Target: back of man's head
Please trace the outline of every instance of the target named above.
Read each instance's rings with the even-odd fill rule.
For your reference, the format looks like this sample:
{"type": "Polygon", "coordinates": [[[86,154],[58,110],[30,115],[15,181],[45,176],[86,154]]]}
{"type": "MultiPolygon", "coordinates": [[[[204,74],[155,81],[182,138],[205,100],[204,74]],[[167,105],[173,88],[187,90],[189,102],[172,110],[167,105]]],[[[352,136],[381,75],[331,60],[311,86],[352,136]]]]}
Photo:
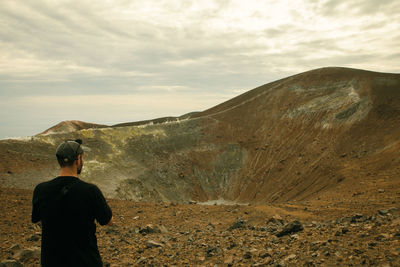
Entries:
{"type": "Polygon", "coordinates": [[[59,145],[56,152],[56,156],[59,164],[61,167],[72,166],[75,160],[77,160],[79,155],[83,153],[84,152],[81,146],[82,142],[82,140],[78,139],[74,141],[65,141],[59,145]]]}

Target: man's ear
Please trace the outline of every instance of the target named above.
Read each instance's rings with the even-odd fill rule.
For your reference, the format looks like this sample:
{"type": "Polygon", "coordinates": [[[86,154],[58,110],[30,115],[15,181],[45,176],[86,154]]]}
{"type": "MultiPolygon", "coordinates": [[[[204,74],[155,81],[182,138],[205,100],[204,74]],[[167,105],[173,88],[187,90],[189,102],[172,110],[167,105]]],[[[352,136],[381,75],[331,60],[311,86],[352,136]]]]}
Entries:
{"type": "Polygon", "coordinates": [[[84,153],[82,153],[78,155],[77,158],[78,161],[83,161],[84,153]]]}

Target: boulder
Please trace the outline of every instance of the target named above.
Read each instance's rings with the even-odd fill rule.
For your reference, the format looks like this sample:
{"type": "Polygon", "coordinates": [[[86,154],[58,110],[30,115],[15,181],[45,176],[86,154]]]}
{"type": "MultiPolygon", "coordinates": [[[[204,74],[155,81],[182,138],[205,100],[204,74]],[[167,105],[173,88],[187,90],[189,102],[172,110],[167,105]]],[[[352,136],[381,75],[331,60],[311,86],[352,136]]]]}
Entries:
{"type": "Polygon", "coordinates": [[[281,237],[287,235],[298,232],[303,230],[303,226],[302,225],[299,221],[296,220],[286,224],[276,235],[277,237],[281,237]]]}

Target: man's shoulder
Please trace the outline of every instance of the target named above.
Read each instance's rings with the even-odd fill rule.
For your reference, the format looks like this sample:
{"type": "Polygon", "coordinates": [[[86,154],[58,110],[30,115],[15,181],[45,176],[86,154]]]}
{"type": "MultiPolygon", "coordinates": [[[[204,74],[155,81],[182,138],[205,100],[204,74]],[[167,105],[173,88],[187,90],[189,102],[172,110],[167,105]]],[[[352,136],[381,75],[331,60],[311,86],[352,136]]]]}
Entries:
{"type": "Polygon", "coordinates": [[[73,187],[77,189],[70,192],[92,193],[97,194],[101,192],[97,185],[78,179],[80,178],[63,176],[59,176],[57,177],[52,179],[48,181],[42,182],[36,185],[34,192],[45,192],[52,191],[56,189],[67,185],[70,189],[71,188],[73,187]]]}
{"type": "Polygon", "coordinates": [[[90,189],[96,189],[98,188],[97,185],[78,179],[78,184],[83,187],[90,189]]]}
{"type": "Polygon", "coordinates": [[[35,186],[35,191],[39,190],[43,188],[46,188],[52,185],[53,183],[54,185],[54,180],[57,178],[53,178],[53,179],[46,181],[40,183],[35,186]]]}
{"type": "Polygon", "coordinates": [[[50,180],[42,182],[36,185],[34,189],[33,196],[35,198],[41,198],[45,197],[45,198],[53,194],[53,192],[55,192],[60,185],[59,184],[58,177],[57,177],[50,180]]]}
{"type": "Polygon", "coordinates": [[[101,192],[97,185],[96,185],[92,183],[86,182],[79,179],[77,179],[77,187],[78,187],[82,190],[86,192],[90,192],[95,194],[101,192]]]}
{"type": "Polygon", "coordinates": [[[75,177],[69,176],[59,176],[47,181],[45,181],[40,183],[35,186],[35,191],[39,191],[48,189],[51,190],[55,188],[62,187],[66,185],[70,185],[77,184],[77,187],[79,187],[87,189],[92,189],[96,187],[94,184],[88,183],[79,179],[75,177]]]}

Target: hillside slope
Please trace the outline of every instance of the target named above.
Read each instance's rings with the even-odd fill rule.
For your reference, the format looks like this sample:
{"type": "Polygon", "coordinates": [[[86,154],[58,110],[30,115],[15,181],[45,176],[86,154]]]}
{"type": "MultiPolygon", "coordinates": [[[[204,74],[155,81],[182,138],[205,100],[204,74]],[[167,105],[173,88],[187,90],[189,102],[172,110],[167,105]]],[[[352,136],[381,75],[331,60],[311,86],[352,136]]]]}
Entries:
{"type": "Polygon", "coordinates": [[[221,136],[220,139],[241,144],[248,154],[246,164],[241,170],[230,194],[231,198],[249,201],[253,201],[302,199],[322,190],[347,190],[349,185],[355,191],[360,184],[386,180],[397,183],[400,177],[400,149],[400,74],[387,74],[343,68],[324,68],[303,73],[262,86],[206,111],[201,114],[219,122],[215,127],[209,128],[209,136],[221,136]]]}
{"type": "Polygon", "coordinates": [[[27,141],[9,140],[0,141],[0,182],[8,186],[30,188],[38,182],[57,174],[57,166],[53,157],[56,145],[64,139],[82,138],[91,151],[86,156],[86,164],[81,178],[98,184],[109,197],[147,201],[174,201],[183,202],[191,200],[202,201],[217,199],[257,203],[308,200],[323,198],[335,200],[339,197],[358,197],[367,200],[383,191],[388,198],[397,196],[400,183],[400,75],[380,73],[344,68],[323,68],[296,75],[258,87],[206,111],[194,114],[188,119],[152,125],[123,125],[119,127],[96,129],[86,129],[75,132],[36,136],[27,141]]]}

